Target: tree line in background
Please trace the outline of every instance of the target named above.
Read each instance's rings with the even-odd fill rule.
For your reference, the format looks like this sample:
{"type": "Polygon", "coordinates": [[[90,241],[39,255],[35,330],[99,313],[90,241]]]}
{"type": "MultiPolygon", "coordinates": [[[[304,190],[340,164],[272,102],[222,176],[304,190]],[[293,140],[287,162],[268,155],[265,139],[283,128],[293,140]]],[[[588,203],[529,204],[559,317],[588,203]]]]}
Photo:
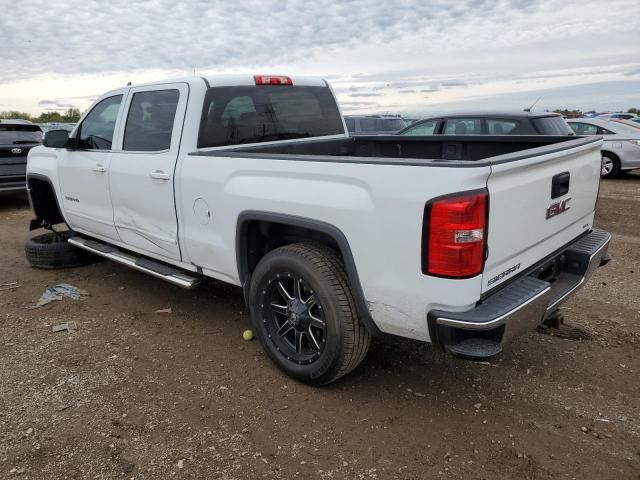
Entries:
{"type": "Polygon", "coordinates": [[[81,114],[80,109],[73,107],[66,109],[63,113],[55,111],[43,112],[38,116],[33,116],[25,112],[13,111],[0,111],[0,118],[7,119],[19,119],[28,120],[37,123],[47,123],[51,122],[60,123],[75,123],[79,121],[81,114]]]}

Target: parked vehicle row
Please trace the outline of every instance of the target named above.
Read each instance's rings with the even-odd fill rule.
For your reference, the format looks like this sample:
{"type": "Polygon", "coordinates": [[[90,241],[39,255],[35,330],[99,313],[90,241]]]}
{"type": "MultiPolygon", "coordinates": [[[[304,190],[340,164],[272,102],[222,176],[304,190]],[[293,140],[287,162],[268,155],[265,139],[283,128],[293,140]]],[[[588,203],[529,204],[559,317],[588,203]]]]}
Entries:
{"type": "MultiPolygon", "coordinates": [[[[238,75],[189,78],[130,86],[106,93],[88,110],[70,137],[66,130],[46,131],[43,145],[30,150],[27,177],[34,218],[31,229],[66,223],[68,234],[47,233],[32,239],[26,253],[34,266],[58,266],[82,260],[70,252],[76,247],[188,289],[196,287],[202,278],[210,277],[242,287],[257,337],[272,361],[288,375],[311,384],[327,384],[355,369],[367,353],[372,337],[383,332],[435,343],[454,356],[481,361],[499,355],[507,342],[557,315],[557,308],[583,285],[597,267],[606,263],[610,234],[593,227],[601,162],[602,138],[569,136],[557,115],[523,116],[519,120],[556,135],[469,135],[476,122],[458,121],[451,136],[350,136],[328,82],[318,78],[238,75]]],[[[480,119],[480,129],[495,127],[480,119]]]]}
{"type": "MultiPolygon", "coordinates": [[[[640,125],[625,117],[633,118],[634,114],[628,114],[623,118],[618,114],[611,114],[592,118],[564,119],[560,114],[547,112],[504,111],[502,112],[470,112],[438,116],[417,121],[393,134],[405,136],[421,136],[441,135],[450,136],[483,135],[599,135],[605,136],[602,155],[601,175],[606,178],[613,178],[622,172],[640,168],[640,125]]],[[[369,133],[384,134],[391,134],[380,131],[369,133]]]]}
{"type": "Polygon", "coordinates": [[[580,118],[567,120],[570,127],[577,135],[602,135],[604,142],[601,150],[602,158],[601,175],[606,178],[613,178],[622,172],[640,168],[640,128],[635,127],[633,123],[631,125],[615,120],[595,118],[580,118]]]}
{"type": "Polygon", "coordinates": [[[505,112],[472,112],[440,116],[421,120],[399,131],[399,135],[419,136],[430,135],[560,135],[572,135],[571,130],[560,114],[545,112],[540,113],[504,111],[505,112]]]}

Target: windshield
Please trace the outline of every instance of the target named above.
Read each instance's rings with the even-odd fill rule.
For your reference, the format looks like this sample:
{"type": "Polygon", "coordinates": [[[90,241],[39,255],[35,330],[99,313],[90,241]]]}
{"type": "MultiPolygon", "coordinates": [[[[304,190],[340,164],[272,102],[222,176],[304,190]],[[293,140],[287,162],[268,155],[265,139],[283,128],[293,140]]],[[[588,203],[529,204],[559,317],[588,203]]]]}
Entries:
{"type": "Polygon", "coordinates": [[[42,137],[42,133],[39,126],[35,125],[9,124],[0,124],[0,144],[7,145],[32,144],[41,142],[42,137]]]}
{"type": "Polygon", "coordinates": [[[345,134],[342,118],[334,98],[329,88],[279,85],[260,86],[215,87],[209,89],[206,94],[200,128],[198,144],[199,148],[231,145],[300,138],[345,134]]]}
{"type": "Polygon", "coordinates": [[[574,135],[574,133],[565,120],[560,116],[551,116],[549,117],[534,118],[533,122],[541,134],[546,135],[574,135]]]}

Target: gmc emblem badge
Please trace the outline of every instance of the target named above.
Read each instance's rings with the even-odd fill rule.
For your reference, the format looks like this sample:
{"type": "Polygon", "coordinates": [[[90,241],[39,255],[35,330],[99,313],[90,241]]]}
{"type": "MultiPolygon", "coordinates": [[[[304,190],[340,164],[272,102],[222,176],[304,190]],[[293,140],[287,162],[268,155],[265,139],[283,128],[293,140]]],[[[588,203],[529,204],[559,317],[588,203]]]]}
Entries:
{"type": "Polygon", "coordinates": [[[559,202],[553,203],[547,208],[546,213],[546,219],[549,219],[553,217],[563,213],[570,209],[568,204],[571,198],[566,199],[559,202]]]}
{"type": "Polygon", "coordinates": [[[20,148],[13,148],[11,151],[12,153],[17,155],[22,153],[24,151],[20,148]]]}

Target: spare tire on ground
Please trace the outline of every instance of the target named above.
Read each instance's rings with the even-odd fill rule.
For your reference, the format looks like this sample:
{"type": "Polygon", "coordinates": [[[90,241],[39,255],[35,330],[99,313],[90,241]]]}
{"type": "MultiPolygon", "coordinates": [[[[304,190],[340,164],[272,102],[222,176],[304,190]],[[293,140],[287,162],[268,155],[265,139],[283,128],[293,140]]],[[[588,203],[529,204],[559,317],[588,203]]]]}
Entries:
{"type": "Polygon", "coordinates": [[[33,237],[26,242],[25,249],[26,257],[32,267],[44,269],[54,269],[75,267],[97,262],[99,258],[91,253],[76,247],[66,241],[75,234],[69,230],[62,232],[50,232],[33,237]]]}

